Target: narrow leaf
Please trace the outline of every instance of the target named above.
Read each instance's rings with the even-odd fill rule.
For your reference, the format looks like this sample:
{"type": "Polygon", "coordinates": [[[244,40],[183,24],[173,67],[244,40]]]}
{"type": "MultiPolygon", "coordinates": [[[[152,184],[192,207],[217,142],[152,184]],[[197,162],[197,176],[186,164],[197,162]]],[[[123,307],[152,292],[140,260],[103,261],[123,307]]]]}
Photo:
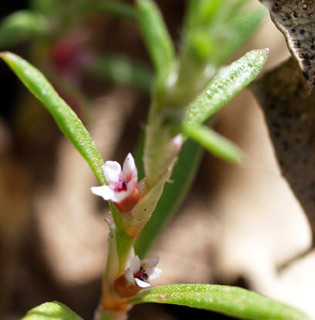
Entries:
{"type": "Polygon", "coordinates": [[[228,162],[235,163],[239,163],[242,158],[242,153],[240,149],[231,142],[209,128],[205,126],[194,127],[192,126],[183,126],[183,133],[184,133],[207,149],[212,154],[228,162]]]}
{"type": "Polygon", "coordinates": [[[185,124],[194,126],[202,124],[205,121],[211,116],[218,111],[238,93],[248,85],[252,81],[253,81],[262,69],[266,61],[268,53],[268,49],[263,50],[254,50],[249,52],[239,59],[219,72],[198,97],[193,101],[189,107],[186,115],[185,124]]]}
{"type": "Polygon", "coordinates": [[[70,141],[88,163],[101,185],[105,183],[105,179],[102,168],[103,161],[99,152],[94,142],[91,138],[88,132],[81,121],[73,111],[60,97],[42,73],[22,58],[10,52],[2,52],[0,56],[16,74],[25,85],[42,103],[51,114],[62,132],[70,141]]]}
{"type": "Polygon", "coordinates": [[[115,1],[97,2],[93,1],[95,2],[88,2],[80,4],[77,4],[74,9],[76,13],[85,14],[97,12],[102,12],[117,16],[118,17],[126,19],[133,21],[136,21],[136,14],[133,8],[129,5],[120,1],[115,1]]]}
{"type": "MultiPolygon", "coordinates": [[[[202,149],[199,145],[189,139],[184,145],[179,155],[179,158],[169,182],[165,184],[164,190],[162,195],[152,216],[141,232],[136,241],[135,250],[139,257],[143,258],[146,254],[166,223],[175,212],[181,203],[188,191],[195,177],[202,154],[202,149]]],[[[142,159],[142,156],[137,157],[142,159]]]]}
{"type": "Polygon", "coordinates": [[[138,16],[138,21],[141,32],[143,36],[143,39],[147,48],[156,72],[156,83],[158,90],[165,85],[165,82],[173,67],[175,56],[175,52],[171,38],[169,34],[163,18],[158,8],[154,2],[150,0],[137,0],[136,5],[138,16]]]}
{"type": "Polygon", "coordinates": [[[308,315],[297,309],[285,304],[251,291],[236,287],[223,286],[219,285],[195,284],[173,284],[154,288],[140,292],[136,297],[127,302],[131,304],[148,303],[159,303],[180,305],[185,306],[213,311],[241,319],[262,320],[270,319],[279,320],[304,320],[311,319],[308,315]]]}
{"type": "Polygon", "coordinates": [[[137,61],[131,59],[126,56],[121,55],[109,56],[104,55],[96,58],[91,62],[86,71],[94,76],[108,80],[118,85],[133,87],[145,92],[148,93],[150,92],[152,80],[152,73],[149,67],[137,61]]]}
{"type": "Polygon", "coordinates": [[[44,303],[30,310],[22,320],[83,320],[82,318],[65,305],[61,303],[54,301],[56,302],[50,302],[44,303]]]}
{"type": "Polygon", "coordinates": [[[226,62],[251,36],[255,33],[262,21],[265,16],[266,11],[263,7],[259,7],[251,10],[242,12],[230,20],[228,26],[229,31],[228,36],[225,43],[220,50],[216,50],[217,55],[213,57],[215,65],[220,66],[226,62]]]}
{"type": "Polygon", "coordinates": [[[46,18],[42,15],[31,11],[23,10],[14,13],[6,17],[1,21],[0,28],[0,48],[6,48],[15,45],[33,38],[38,36],[42,36],[47,34],[49,30],[49,24],[46,18]]]}

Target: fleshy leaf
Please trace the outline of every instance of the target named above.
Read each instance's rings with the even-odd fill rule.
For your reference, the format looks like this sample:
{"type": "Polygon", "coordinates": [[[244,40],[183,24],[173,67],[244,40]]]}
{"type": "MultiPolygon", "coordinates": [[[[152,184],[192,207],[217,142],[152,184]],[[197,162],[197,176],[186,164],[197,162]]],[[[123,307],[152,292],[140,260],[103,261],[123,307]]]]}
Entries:
{"type": "Polygon", "coordinates": [[[0,28],[0,48],[6,48],[18,44],[22,42],[38,36],[43,36],[48,33],[49,29],[49,24],[47,19],[42,15],[38,13],[30,11],[25,10],[16,12],[6,17],[1,21],[0,28]]]}
{"type": "Polygon", "coordinates": [[[247,53],[241,58],[225,68],[221,71],[214,78],[198,97],[192,102],[188,109],[184,123],[188,125],[196,126],[201,124],[218,111],[238,93],[248,85],[252,81],[253,81],[262,69],[266,61],[268,53],[268,49],[263,50],[254,50],[247,53]]]}
{"type": "Polygon", "coordinates": [[[64,102],[41,72],[19,56],[9,52],[2,52],[0,56],[16,74],[25,85],[46,108],[52,115],[60,129],[80,153],[88,163],[101,185],[105,183],[105,179],[102,168],[103,161],[99,152],[93,140],[81,121],[69,106],[64,102]]]}
{"type": "Polygon", "coordinates": [[[183,126],[183,133],[184,133],[207,149],[212,154],[228,162],[235,163],[239,163],[242,158],[242,153],[240,149],[234,145],[234,144],[206,126],[183,126]]]}
{"type": "Polygon", "coordinates": [[[241,319],[262,320],[270,319],[285,320],[304,320],[311,319],[308,315],[297,309],[285,304],[251,291],[236,287],[216,285],[198,284],[171,284],[173,285],[162,286],[142,291],[133,298],[127,302],[132,304],[147,303],[153,303],[174,304],[213,311],[241,319]]]}
{"type": "Polygon", "coordinates": [[[164,87],[167,78],[172,70],[173,66],[174,66],[175,52],[171,38],[169,34],[163,18],[159,10],[154,2],[150,0],[137,0],[136,5],[138,16],[138,21],[141,32],[156,72],[156,86],[158,91],[164,87]]]}
{"type": "Polygon", "coordinates": [[[22,320],[83,320],[83,318],[82,318],[65,305],[61,303],[54,301],[56,302],[47,302],[40,305],[34,308],[29,311],[28,312],[25,317],[22,318],[22,320]]]}

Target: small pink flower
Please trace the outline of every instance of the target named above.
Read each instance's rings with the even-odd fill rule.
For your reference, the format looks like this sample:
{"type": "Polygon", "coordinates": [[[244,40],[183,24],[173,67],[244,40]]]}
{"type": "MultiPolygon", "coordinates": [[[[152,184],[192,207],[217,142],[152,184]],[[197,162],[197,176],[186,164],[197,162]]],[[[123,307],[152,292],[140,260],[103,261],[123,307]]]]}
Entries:
{"type": "Polygon", "coordinates": [[[117,208],[121,211],[126,212],[131,210],[133,206],[137,203],[140,197],[139,192],[137,180],[138,180],[138,175],[137,170],[133,156],[129,153],[126,158],[123,165],[123,169],[122,170],[120,164],[115,161],[106,161],[102,167],[107,181],[108,185],[105,185],[97,187],[92,187],[91,190],[93,194],[103,197],[104,200],[110,200],[114,202],[117,208]]]}
{"type": "Polygon", "coordinates": [[[132,285],[136,284],[138,287],[145,288],[150,286],[150,282],[160,277],[162,270],[156,267],[160,259],[157,257],[150,259],[140,260],[138,256],[135,256],[132,261],[130,266],[125,273],[125,277],[129,284],[132,285]]]}

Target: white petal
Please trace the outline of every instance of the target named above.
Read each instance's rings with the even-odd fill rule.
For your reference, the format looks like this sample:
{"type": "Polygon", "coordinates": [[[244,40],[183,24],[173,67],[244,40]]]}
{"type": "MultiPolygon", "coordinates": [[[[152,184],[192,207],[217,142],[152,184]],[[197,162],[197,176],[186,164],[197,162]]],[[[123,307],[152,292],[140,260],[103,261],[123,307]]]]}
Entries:
{"type": "Polygon", "coordinates": [[[129,153],[126,158],[123,165],[123,169],[122,171],[124,175],[128,178],[131,176],[131,179],[136,182],[137,182],[138,177],[137,170],[134,159],[131,153],[129,153]]]}
{"type": "Polygon", "coordinates": [[[150,284],[141,280],[140,280],[136,278],[135,279],[135,280],[138,286],[144,288],[150,287],[150,284]]]}
{"type": "Polygon", "coordinates": [[[132,189],[127,189],[127,191],[124,191],[114,192],[113,196],[111,198],[112,201],[115,202],[119,203],[120,202],[127,198],[132,192],[132,189]]]}
{"type": "Polygon", "coordinates": [[[148,280],[149,282],[154,280],[160,277],[160,276],[162,272],[162,270],[158,268],[154,268],[152,273],[149,275],[148,280]]]}
{"type": "Polygon", "coordinates": [[[142,266],[146,269],[148,268],[152,268],[156,266],[157,265],[159,261],[159,257],[153,257],[155,258],[145,259],[141,261],[142,266]]]}
{"type": "Polygon", "coordinates": [[[175,150],[180,151],[180,150],[182,146],[183,141],[183,137],[182,134],[178,134],[178,135],[174,137],[171,141],[172,145],[173,144],[175,148],[175,150]]]}
{"type": "Polygon", "coordinates": [[[119,181],[121,171],[121,167],[119,163],[115,161],[106,161],[103,165],[102,167],[104,172],[104,174],[109,185],[110,186],[113,188],[115,188],[115,184],[119,181]]]}
{"type": "Polygon", "coordinates": [[[141,262],[138,256],[135,256],[133,259],[129,268],[131,270],[132,274],[133,274],[137,273],[140,269],[141,265],[141,262]]]}
{"type": "Polygon", "coordinates": [[[131,270],[128,268],[125,274],[125,278],[129,284],[134,285],[135,281],[135,279],[131,270]]]}
{"type": "Polygon", "coordinates": [[[92,187],[91,190],[91,192],[96,195],[103,197],[104,200],[112,200],[112,199],[115,194],[113,190],[107,185],[103,185],[105,186],[92,187]]]}

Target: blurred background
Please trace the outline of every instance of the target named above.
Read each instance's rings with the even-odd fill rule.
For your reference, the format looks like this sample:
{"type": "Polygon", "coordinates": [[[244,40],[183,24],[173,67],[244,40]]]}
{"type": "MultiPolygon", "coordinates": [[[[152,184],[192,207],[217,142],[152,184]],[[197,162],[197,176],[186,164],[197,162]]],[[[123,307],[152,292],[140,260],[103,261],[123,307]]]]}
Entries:
{"type": "MultiPolygon", "coordinates": [[[[20,319],[30,308],[47,301],[57,300],[67,305],[85,319],[91,319],[99,300],[102,274],[106,260],[106,241],[108,229],[104,219],[109,213],[106,204],[91,194],[89,188],[98,184],[89,167],[72,146],[61,134],[48,113],[21,84],[4,63],[0,62],[1,115],[0,122],[0,319],[9,320],[20,319]]],[[[315,316],[313,301],[315,295],[314,254],[293,260],[311,246],[310,228],[303,212],[279,170],[261,111],[252,93],[247,88],[220,112],[214,128],[234,142],[245,152],[245,159],[240,166],[229,165],[205,153],[193,186],[186,199],[156,242],[149,255],[159,255],[162,277],[153,284],[179,283],[216,283],[242,286],[292,304],[315,316]]],[[[113,159],[121,162],[127,153],[135,149],[139,135],[143,130],[150,100],[148,92],[152,69],[138,30],[134,22],[106,14],[90,14],[75,20],[65,8],[64,17],[59,22],[67,25],[66,32],[60,32],[57,25],[55,37],[35,42],[23,41],[5,48],[22,56],[41,70],[84,122],[101,151],[104,160],[113,159]],[[130,66],[123,63],[126,56],[135,60],[139,77],[130,81],[130,66]],[[86,68],[100,52],[107,56],[107,65],[94,64],[92,68],[86,68]]],[[[235,60],[251,49],[270,48],[269,58],[263,71],[269,71],[290,56],[282,34],[275,28],[267,13],[262,26],[253,38],[234,56],[235,60]]],[[[231,319],[212,313],[171,306],[141,305],[131,310],[131,319],[181,319],[190,314],[201,319],[231,319]]],[[[175,44],[179,43],[185,1],[178,0],[158,2],[175,44]]],[[[29,8],[29,1],[4,1],[0,3],[0,19],[15,11],[29,8]]],[[[252,0],[254,5],[260,5],[258,1],[252,0]]]]}

